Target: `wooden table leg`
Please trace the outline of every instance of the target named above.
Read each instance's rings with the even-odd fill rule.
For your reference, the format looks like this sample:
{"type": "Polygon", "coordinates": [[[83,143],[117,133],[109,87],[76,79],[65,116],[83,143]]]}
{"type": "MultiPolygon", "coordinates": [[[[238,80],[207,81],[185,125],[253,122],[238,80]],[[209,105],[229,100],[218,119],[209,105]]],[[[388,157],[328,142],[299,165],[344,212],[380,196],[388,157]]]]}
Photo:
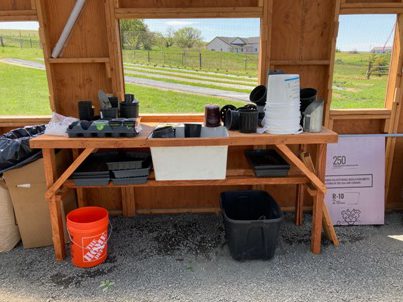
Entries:
{"type": "Polygon", "coordinates": [[[295,208],[295,224],[298,225],[302,225],[303,221],[303,212],[304,200],[304,196],[305,186],[302,184],[298,184],[297,186],[297,190],[296,195],[297,193],[295,208]]]}
{"type": "MultiPolygon", "coordinates": [[[[323,212],[324,194],[322,191],[318,190],[316,195],[313,200],[313,209],[311,241],[311,249],[314,254],[319,254],[321,249],[322,222],[323,212]]],[[[326,150],[327,144],[317,144],[316,165],[316,169],[318,178],[322,181],[324,181],[326,165],[326,150]]]]}
{"type": "MultiPolygon", "coordinates": [[[[65,240],[64,235],[63,222],[61,212],[61,200],[60,195],[53,195],[47,197],[50,214],[50,219],[52,230],[52,237],[54,248],[56,260],[60,261],[65,258],[65,240]]],[[[56,169],[55,154],[54,149],[42,149],[44,162],[45,176],[47,188],[50,188],[53,184],[55,180],[56,176],[56,169]]]]}
{"type": "MultiPolygon", "coordinates": [[[[87,206],[87,203],[84,198],[84,189],[80,188],[76,188],[76,192],[78,207],[82,207],[87,206]]],[[[79,156],[80,152],[80,150],[78,149],[72,149],[73,157],[74,161],[79,156]]]]}
{"type": "Polygon", "coordinates": [[[135,216],[136,212],[135,197],[135,191],[134,187],[124,187],[121,189],[122,197],[122,208],[123,216],[127,217],[131,217],[135,216]]]}

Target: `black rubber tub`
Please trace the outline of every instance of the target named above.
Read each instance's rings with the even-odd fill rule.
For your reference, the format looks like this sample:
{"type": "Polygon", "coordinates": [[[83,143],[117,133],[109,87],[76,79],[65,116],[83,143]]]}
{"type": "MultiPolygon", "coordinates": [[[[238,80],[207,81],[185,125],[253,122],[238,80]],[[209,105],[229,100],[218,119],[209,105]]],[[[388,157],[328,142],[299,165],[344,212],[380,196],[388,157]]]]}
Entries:
{"type": "Polygon", "coordinates": [[[247,260],[258,259],[267,260],[274,257],[280,228],[283,219],[283,215],[276,201],[265,191],[251,190],[245,191],[231,191],[221,193],[221,206],[223,214],[226,237],[231,255],[236,260],[247,260]]]}

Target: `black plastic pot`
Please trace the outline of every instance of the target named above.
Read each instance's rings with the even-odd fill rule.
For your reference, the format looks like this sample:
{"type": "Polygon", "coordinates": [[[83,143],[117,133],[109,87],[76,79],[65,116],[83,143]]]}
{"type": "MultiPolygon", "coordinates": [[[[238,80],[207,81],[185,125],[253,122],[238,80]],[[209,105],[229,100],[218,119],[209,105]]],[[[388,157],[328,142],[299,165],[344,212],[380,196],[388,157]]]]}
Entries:
{"type": "Polygon", "coordinates": [[[300,107],[300,111],[303,112],[305,111],[306,107],[314,101],[316,100],[317,96],[317,90],[313,88],[304,88],[300,90],[300,100],[301,102],[300,107]]]}
{"type": "Polygon", "coordinates": [[[200,137],[201,133],[202,125],[200,124],[184,124],[184,129],[185,137],[200,137]]]}
{"type": "Polygon", "coordinates": [[[108,97],[109,100],[111,104],[112,108],[118,108],[119,106],[119,104],[118,97],[114,96],[110,96],[112,97],[108,97]]]}
{"type": "Polygon", "coordinates": [[[249,98],[250,101],[260,106],[264,106],[266,102],[267,88],[263,85],[258,85],[260,86],[256,86],[251,92],[249,98]]]}
{"type": "Polygon", "coordinates": [[[229,110],[226,112],[226,116],[224,126],[229,130],[239,130],[240,116],[240,115],[239,111],[235,110],[229,110]]]}
{"type": "Polygon", "coordinates": [[[85,100],[83,101],[79,101],[78,103],[79,119],[82,120],[87,120],[89,121],[94,119],[94,111],[92,107],[92,102],[89,100],[85,100]]]}
{"type": "Polygon", "coordinates": [[[118,108],[110,108],[106,109],[101,109],[101,118],[105,120],[109,120],[114,119],[118,117],[118,108]]]}
{"type": "Polygon", "coordinates": [[[258,110],[242,109],[240,111],[239,109],[240,122],[239,126],[241,134],[242,133],[256,133],[257,128],[258,124],[258,110]]]}
{"type": "Polygon", "coordinates": [[[153,131],[152,136],[154,138],[173,138],[176,136],[175,129],[171,126],[166,126],[164,127],[158,128],[153,131]]]}
{"type": "Polygon", "coordinates": [[[124,102],[127,103],[131,103],[133,102],[135,98],[134,99],[134,94],[125,94],[124,97],[124,102]]]}
{"type": "Polygon", "coordinates": [[[124,118],[137,118],[139,115],[139,104],[138,102],[130,103],[125,102],[120,104],[120,116],[124,118]]]}

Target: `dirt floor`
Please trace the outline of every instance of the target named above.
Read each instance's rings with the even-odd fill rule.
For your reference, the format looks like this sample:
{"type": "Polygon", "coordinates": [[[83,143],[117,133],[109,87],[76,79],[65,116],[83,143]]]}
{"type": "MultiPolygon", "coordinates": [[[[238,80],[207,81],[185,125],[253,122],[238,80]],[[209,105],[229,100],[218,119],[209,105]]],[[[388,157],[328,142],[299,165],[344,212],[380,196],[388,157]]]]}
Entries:
{"type": "Polygon", "coordinates": [[[306,224],[300,228],[293,224],[293,214],[286,215],[282,228],[275,257],[269,261],[250,261],[240,262],[232,260],[224,236],[224,230],[221,217],[216,215],[191,215],[141,216],[133,218],[112,218],[113,230],[109,247],[109,256],[106,263],[91,269],[80,269],[72,266],[69,255],[65,262],[55,263],[52,247],[24,250],[21,245],[7,253],[0,254],[0,301],[218,301],[391,301],[403,301],[403,224],[403,213],[387,214],[385,226],[353,226],[336,228],[341,244],[337,249],[324,239],[322,255],[310,254],[310,216],[306,214],[306,224]]]}

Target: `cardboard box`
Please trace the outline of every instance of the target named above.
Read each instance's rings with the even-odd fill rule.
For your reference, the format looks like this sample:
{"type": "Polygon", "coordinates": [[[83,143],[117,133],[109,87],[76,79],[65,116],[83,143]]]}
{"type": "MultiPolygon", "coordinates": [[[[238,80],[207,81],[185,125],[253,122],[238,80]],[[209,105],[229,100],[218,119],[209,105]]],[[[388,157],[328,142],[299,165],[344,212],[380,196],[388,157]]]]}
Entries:
{"type": "Polygon", "coordinates": [[[3,179],[0,178],[0,252],[6,252],[14,248],[16,244],[20,241],[20,236],[17,224],[16,224],[14,212],[10,196],[6,185],[3,179]]]}
{"type": "MultiPolygon", "coordinates": [[[[24,248],[30,248],[48,246],[53,244],[48,203],[44,196],[46,191],[46,184],[44,172],[43,158],[17,169],[6,171],[3,176],[8,187],[14,208],[16,218],[24,248]]],[[[68,238],[65,226],[65,214],[77,207],[75,193],[74,191],[69,190],[63,197],[62,215],[65,232],[65,238],[68,238]]],[[[56,154],[56,162],[59,171],[64,168],[69,161],[67,150],[56,154]]]]}

